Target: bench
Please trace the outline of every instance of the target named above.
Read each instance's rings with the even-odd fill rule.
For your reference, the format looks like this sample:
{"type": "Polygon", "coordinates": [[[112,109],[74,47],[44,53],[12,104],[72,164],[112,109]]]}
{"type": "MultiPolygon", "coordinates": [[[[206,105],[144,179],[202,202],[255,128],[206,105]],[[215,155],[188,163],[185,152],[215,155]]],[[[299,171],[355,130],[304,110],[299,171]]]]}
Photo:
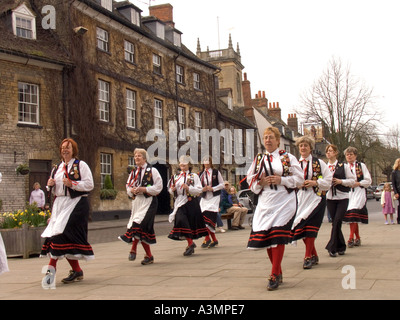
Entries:
{"type": "Polygon", "coordinates": [[[231,221],[233,218],[233,214],[231,214],[225,213],[221,215],[221,219],[223,220],[227,220],[228,228],[229,229],[233,228],[232,227],[232,221],[231,221]]]}

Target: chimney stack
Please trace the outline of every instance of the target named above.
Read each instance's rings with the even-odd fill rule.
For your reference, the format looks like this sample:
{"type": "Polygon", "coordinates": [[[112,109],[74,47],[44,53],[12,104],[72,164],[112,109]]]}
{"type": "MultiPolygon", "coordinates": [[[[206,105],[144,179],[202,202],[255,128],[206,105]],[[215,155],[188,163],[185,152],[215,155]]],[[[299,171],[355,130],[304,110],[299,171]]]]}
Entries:
{"type": "Polygon", "coordinates": [[[149,7],[149,12],[150,16],[153,16],[165,23],[173,28],[175,27],[175,23],[173,21],[173,7],[171,4],[167,3],[168,4],[163,4],[149,7]]]}
{"type": "Polygon", "coordinates": [[[254,123],[255,123],[254,111],[252,106],[251,91],[250,81],[247,78],[247,73],[244,73],[244,79],[242,82],[242,86],[244,105],[244,116],[250,120],[254,123]]]}
{"type": "Polygon", "coordinates": [[[273,102],[272,105],[269,102],[268,115],[277,119],[281,120],[281,110],[279,106],[279,102],[273,102]]]}
{"type": "Polygon", "coordinates": [[[297,114],[289,114],[288,117],[287,123],[290,128],[297,134],[298,132],[298,119],[296,115],[297,114]]]}

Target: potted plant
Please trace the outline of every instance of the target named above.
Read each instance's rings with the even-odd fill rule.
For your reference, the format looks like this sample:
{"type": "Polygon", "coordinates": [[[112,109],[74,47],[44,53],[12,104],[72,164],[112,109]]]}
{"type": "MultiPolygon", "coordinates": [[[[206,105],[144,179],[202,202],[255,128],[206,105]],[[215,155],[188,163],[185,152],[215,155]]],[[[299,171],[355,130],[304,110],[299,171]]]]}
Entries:
{"type": "Polygon", "coordinates": [[[24,210],[19,210],[12,212],[0,213],[0,230],[4,243],[8,257],[23,256],[23,258],[28,258],[32,254],[38,254],[41,250],[43,242],[41,235],[46,227],[48,220],[52,213],[48,210],[43,211],[37,207],[35,203],[31,204],[27,203],[24,210]]]}
{"type": "Polygon", "coordinates": [[[110,175],[106,175],[104,183],[104,188],[100,190],[100,198],[103,200],[113,200],[116,198],[118,191],[114,189],[113,184],[111,180],[111,176],[110,175]]]}
{"type": "Polygon", "coordinates": [[[16,172],[18,176],[19,174],[23,175],[27,175],[30,171],[29,166],[26,164],[21,164],[16,168],[16,172]]]}

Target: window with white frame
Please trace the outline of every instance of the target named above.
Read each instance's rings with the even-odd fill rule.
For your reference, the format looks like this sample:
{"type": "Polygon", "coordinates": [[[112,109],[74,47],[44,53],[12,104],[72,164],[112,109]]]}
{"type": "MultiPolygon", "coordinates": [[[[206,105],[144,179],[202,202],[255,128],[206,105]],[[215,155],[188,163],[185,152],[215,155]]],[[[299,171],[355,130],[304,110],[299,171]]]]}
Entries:
{"type": "Polygon", "coordinates": [[[176,65],[176,81],[181,84],[184,84],[184,68],[182,66],[178,65],[176,65]]]}
{"type": "Polygon", "coordinates": [[[12,26],[14,35],[22,38],[31,39],[36,39],[36,19],[33,13],[29,10],[25,4],[21,5],[12,11],[12,26]]]}
{"type": "Polygon", "coordinates": [[[125,60],[131,63],[135,63],[135,49],[134,44],[131,43],[131,42],[124,40],[124,48],[125,60]]]}
{"type": "Polygon", "coordinates": [[[158,54],[153,54],[153,72],[159,74],[161,74],[161,56],[157,55],[158,54]]]}
{"type": "MultiPolygon", "coordinates": [[[[236,155],[239,156],[243,156],[244,145],[243,144],[243,130],[241,129],[237,129],[235,134],[235,138],[236,138],[237,136],[238,140],[235,144],[237,145],[235,152],[236,155]]],[[[235,140],[237,139],[233,139],[235,140]]]]}
{"type": "Polygon", "coordinates": [[[126,92],[126,99],[127,119],[127,126],[130,128],[136,128],[136,92],[129,89],[127,89],[126,92]]]}
{"type": "Polygon", "coordinates": [[[20,17],[16,17],[16,35],[19,37],[30,39],[34,39],[33,37],[32,20],[20,17]]]}
{"type": "Polygon", "coordinates": [[[100,50],[108,52],[109,50],[109,35],[107,31],[101,28],[97,27],[97,46],[100,50]]]}
{"type": "Polygon", "coordinates": [[[161,100],[155,99],[154,102],[154,117],[155,133],[158,134],[162,134],[163,126],[163,113],[162,106],[163,108],[163,103],[161,100]]]}
{"type": "Polygon", "coordinates": [[[200,74],[198,73],[193,73],[193,85],[196,90],[201,90],[200,81],[200,74]]]}
{"type": "Polygon", "coordinates": [[[186,124],[185,115],[185,108],[181,107],[178,107],[178,112],[179,130],[179,140],[185,140],[185,122],[186,124]]]}
{"type": "Polygon", "coordinates": [[[99,118],[101,121],[108,122],[110,121],[110,84],[107,82],[102,80],[98,80],[98,84],[99,108],[99,118]]]}
{"type": "Polygon", "coordinates": [[[235,155],[235,149],[234,134],[234,126],[232,125],[230,125],[231,137],[231,145],[232,155],[235,155]]]}
{"type": "Polygon", "coordinates": [[[202,113],[200,112],[195,112],[195,129],[197,137],[197,141],[199,142],[201,141],[201,137],[202,121],[202,113]]]}
{"type": "Polygon", "coordinates": [[[131,14],[131,22],[136,25],[139,26],[140,26],[141,19],[140,18],[140,13],[136,10],[132,9],[131,14]]]}
{"type": "Polygon", "coordinates": [[[18,85],[18,122],[22,123],[39,125],[39,86],[37,85],[27,83],[19,82],[18,85]]]}
{"type": "Polygon", "coordinates": [[[105,177],[109,174],[112,179],[112,154],[100,153],[100,166],[101,184],[101,188],[105,187],[104,186],[105,177]]]}

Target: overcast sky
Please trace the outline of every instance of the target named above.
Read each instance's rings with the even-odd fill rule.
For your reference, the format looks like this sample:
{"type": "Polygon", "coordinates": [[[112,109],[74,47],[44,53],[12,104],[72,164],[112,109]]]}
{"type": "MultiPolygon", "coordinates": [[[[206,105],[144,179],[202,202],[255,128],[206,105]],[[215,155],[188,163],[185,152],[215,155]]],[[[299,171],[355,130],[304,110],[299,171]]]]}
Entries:
{"type": "Polygon", "coordinates": [[[143,15],[148,15],[148,3],[155,5],[170,3],[174,8],[174,17],[175,27],[183,33],[182,41],[192,52],[196,53],[197,39],[199,37],[202,51],[207,49],[214,50],[227,48],[230,33],[234,47],[239,43],[243,65],[251,83],[252,97],[259,91],[265,91],[270,102],[279,102],[284,120],[300,103],[300,95],[313,84],[327,67],[332,57],[340,58],[345,65],[349,64],[352,75],[358,77],[375,90],[376,106],[383,110],[388,126],[396,126],[400,118],[400,103],[399,99],[400,87],[400,37],[399,0],[391,0],[249,0],[245,1],[233,0],[129,0],[143,10],[143,15]]]}

